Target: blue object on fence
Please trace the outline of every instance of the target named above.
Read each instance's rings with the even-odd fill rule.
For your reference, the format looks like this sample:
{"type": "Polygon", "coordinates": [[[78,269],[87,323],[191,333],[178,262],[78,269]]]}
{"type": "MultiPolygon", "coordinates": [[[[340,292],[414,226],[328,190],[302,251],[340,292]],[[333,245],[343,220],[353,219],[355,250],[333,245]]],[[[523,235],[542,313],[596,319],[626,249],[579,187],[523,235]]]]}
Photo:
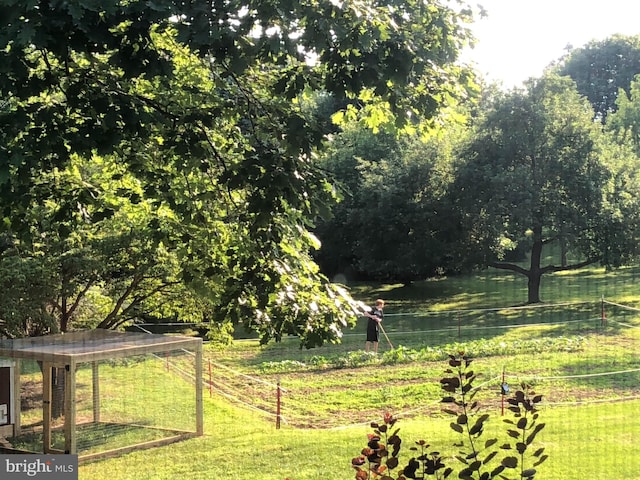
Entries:
{"type": "Polygon", "coordinates": [[[505,383],[503,382],[501,385],[501,394],[503,395],[507,395],[509,392],[509,386],[505,383]]]}

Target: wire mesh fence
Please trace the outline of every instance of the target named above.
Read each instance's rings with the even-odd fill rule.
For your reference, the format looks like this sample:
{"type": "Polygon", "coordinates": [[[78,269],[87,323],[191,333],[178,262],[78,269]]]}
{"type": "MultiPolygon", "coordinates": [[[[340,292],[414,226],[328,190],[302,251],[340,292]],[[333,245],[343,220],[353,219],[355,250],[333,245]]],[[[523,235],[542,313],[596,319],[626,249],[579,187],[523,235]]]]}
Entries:
{"type": "Polygon", "coordinates": [[[277,384],[281,381],[281,416],[291,425],[300,427],[339,426],[362,421],[375,410],[392,409],[399,415],[439,411],[438,402],[441,396],[438,381],[448,354],[464,350],[485,368],[478,396],[495,409],[501,401],[501,384],[505,382],[515,387],[524,384],[545,391],[546,405],[576,405],[588,402],[615,402],[639,398],[640,358],[635,354],[640,324],[640,310],[632,306],[617,304],[601,298],[589,302],[571,302],[524,306],[385,314],[385,330],[391,342],[388,346],[381,337],[379,354],[374,356],[363,351],[366,320],[360,321],[353,330],[346,333],[341,343],[309,351],[298,350],[294,339],[273,348],[272,357],[265,355],[265,361],[256,365],[251,374],[236,372],[227,366],[216,370],[213,393],[223,395],[230,401],[257,409],[270,416],[275,416],[277,384]],[[360,405],[374,405],[371,409],[352,410],[341,398],[345,389],[349,389],[351,399],[361,397],[360,405]],[[384,380],[376,381],[371,369],[385,370],[384,380]],[[629,354],[621,355],[621,348],[629,348],[629,354]],[[369,368],[364,374],[357,371],[362,367],[369,368]]]}
{"type": "Polygon", "coordinates": [[[19,397],[20,407],[17,434],[3,436],[5,449],[30,452],[66,452],[69,432],[73,432],[78,455],[83,459],[115,452],[161,444],[196,432],[197,419],[196,396],[194,386],[196,365],[193,352],[179,349],[161,354],[144,354],[109,360],[102,360],[78,365],[75,374],[75,389],[64,388],[70,377],[64,375],[64,368],[52,368],[50,394],[45,393],[46,387],[41,363],[31,360],[20,360],[19,375],[19,397]],[[69,416],[69,401],[73,406],[73,419],[69,416]]]}

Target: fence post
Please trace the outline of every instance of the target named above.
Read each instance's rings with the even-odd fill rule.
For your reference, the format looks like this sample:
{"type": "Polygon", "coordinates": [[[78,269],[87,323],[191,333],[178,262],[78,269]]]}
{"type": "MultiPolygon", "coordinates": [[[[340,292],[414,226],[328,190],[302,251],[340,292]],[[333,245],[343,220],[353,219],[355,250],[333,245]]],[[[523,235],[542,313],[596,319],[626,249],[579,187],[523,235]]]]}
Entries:
{"type": "Polygon", "coordinates": [[[212,372],[211,361],[209,358],[208,363],[208,367],[209,385],[209,389],[210,399],[212,396],[213,387],[212,380],[212,372]]]}
{"type": "Polygon", "coordinates": [[[605,309],[604,295],[602,295],[601,300],[601,327],[603,327],[607,324],[605,309]]]}
{"type": "Polygon", "coordinates": [[[278,380],[277,385],[277,398],[276,419],[276,429],[280,429],[281,417],[281,389],[280,380],[278,380]]]}
{"type": "Polygon", "coordinates": [[[505,367],[503,367],[502,375],[501,388],[501,416],[504,416],[505,406],[505,397],[508,393],[509,392],[509,388],[505,380],[505,367]]]}

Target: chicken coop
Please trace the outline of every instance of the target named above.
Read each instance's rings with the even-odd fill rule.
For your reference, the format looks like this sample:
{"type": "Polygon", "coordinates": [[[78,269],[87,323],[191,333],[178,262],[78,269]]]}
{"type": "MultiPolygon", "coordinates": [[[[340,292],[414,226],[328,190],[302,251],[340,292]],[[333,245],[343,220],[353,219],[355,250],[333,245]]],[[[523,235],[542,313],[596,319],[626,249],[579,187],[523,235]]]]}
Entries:
{"type": "Polygon", "coordinates": [[[0,452],[77,454],[80,461],[121,454],[133,450],[164,445],[203,434],[202,373],[202,339],[192,337],[103,330],[98,329],[27,338],[0,340],[0,452]]]}

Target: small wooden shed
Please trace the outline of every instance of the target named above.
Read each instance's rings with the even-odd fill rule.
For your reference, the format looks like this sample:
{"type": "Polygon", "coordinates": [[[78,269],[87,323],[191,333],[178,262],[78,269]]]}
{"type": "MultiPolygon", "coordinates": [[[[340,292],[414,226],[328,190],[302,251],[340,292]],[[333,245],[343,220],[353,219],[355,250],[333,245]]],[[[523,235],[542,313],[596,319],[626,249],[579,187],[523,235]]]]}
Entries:
{"type": "MultiPolygon", "coordinates": [[[[7,359],[13,367],[12,390],[20,393],[20,361],[25,360],[37,361],[42,367],[42,415],[43,453],[59,453],[78,454],[76,439],[76,371],[81,364],[90,364],[92,369],[93,411],[93,422],[100,422],[100,376],[98,366],[102,360],[112,361],[138,355],[156,354],[160,356],[178,350],[190,351],[195,357],[194,385],[195,407],[194,417],[196,425],[193,431],[143,445],[136,445],[118,449],[118,453],[144,447],[145,448],[169,443],[192,436],[203,435],[202,371],[202,339],[192,337],[115,331],[99,329],[27,338],[0,340],[0,359],[7,359]],[[53,449],[51,445],[52,431],[51,416],[52,392],[52,369],[64,369],[64,451],[53,449]]],[[[21,404],[20,395],[16,394],[11,409],[14,413],[13,436],[18,436],[21,430],[20,419],[21,404]]]]}
{"type": "Polygon", "coordinates": [[[0,359],[0,437],[13,435],[16,416],[14,406],[16,405],[15,396],[14,367],[16,362],[0,359]]]}

